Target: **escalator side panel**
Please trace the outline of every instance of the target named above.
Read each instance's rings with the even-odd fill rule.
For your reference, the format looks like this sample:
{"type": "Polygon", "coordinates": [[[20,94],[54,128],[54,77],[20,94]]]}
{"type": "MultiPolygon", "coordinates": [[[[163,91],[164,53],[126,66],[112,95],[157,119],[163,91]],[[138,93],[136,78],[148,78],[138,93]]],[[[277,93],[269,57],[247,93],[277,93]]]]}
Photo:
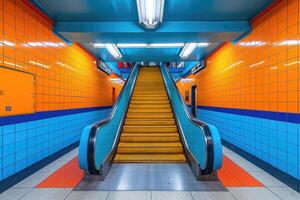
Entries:
{"type": "Polygon", "coordinates": [[[84,170],[90,174],[101,174],[103,167],[109,165],[113,158],[113,155],[118,143],[119,135],[122,129],[123,124],[127,111],[130,100],[133,90],[136,79],[138,75],[139,70],[139,66],[137,64],[133,69],[122,90],[116,102],[110,115],[107,119],[85,127],[82,133],[80,141],[79,150],[79,164],[80,168],[84,170]]]}
{"type": "Polygon", "coordinates": [[[195,119],[190,115],[174,81],[165,67],[161,65],[161,69],[165,83],[172,105],[173,111],[176,117],[177,125],[178,125],[186,148],[187,156],[190,161],[192,167],[195,174],[199,173],[204,174],[211,174],[215,171],[221,168],[222,162],[222,153],[221,142],[219,134],[217,130],[214,126],[199,121],[195,119]],[[196,169],[198,166],[199,170],[196,169]]]}

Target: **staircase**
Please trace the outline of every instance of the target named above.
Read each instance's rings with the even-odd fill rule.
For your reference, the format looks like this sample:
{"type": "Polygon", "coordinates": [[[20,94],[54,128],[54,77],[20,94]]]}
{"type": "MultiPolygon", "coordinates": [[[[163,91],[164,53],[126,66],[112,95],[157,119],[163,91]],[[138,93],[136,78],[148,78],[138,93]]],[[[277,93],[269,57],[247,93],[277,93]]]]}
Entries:
{"type": "Polygon", "coordinates": [[[123,129],[114,162],[121,163],[144,163],[181,162],[186,162],[186,160],[172,111],[159,67],[142,67],[139,73],[131,100],[123,129]]]}

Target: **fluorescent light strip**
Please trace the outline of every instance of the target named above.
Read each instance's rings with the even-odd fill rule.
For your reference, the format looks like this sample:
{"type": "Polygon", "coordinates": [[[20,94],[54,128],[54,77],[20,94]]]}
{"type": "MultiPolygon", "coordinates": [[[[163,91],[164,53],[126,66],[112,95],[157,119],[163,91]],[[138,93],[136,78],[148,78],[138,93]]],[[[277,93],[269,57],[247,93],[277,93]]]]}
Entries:
{"type": "Polygon", "coordinates": [[[206,43],[202,42],[204,43],[198,43],[197,46],[200,47],[206,47],[210,45],[210,43],[206,43]]]}
{"type": "Polygon", "coordinates": [[[155,4],[154,6],[155,2],[154,0],[146,0],[146,18],[150,26],[153,26],[154,24],[154,14],[155,10],[154,12],[155,4]]]}
{"type": "Polygon", "coordinates": [[[107,50],[114,58],[119,59],[123,56],[122,55],[115,44],[105,44],[105,47],[107,50]]]}
{"type": "Polygon", "coordinates": [[[116,46],[120,48],[141,48],[146,47],[149,45],[145,43],[137,43],[135,44],[117,44],[116,46]]]}
{"type": "Polygon", "coordinates": [[[159,48],[164,48],[179,47],[183,47],[184,45],[184,43],[154,43],[149,45],[150,47],[159,48]]]}
{"type": "Polygon", "coordinates": [[[94,48],[105,48],[105,44],[103,43],[96,43],[92,44],[94,48]]]}
{"type": "MultiPolygon", "coordinates": [[[[186,44],[182,43],[149,43],[151,44],[143,43],[120,43],[115,45],[119,48],[179,48],[184,46],[186,44]]],[[[95,48],[106,48],[105,44],[103,43],[96,43],[94,44],[90,44],[95,48]]]]}
{"type": "Polygon", "coordinates": [[[186,43],[179,56],[184,59],[189,57],[195,49],[197,47],[197,43],[186,43]]]}
{"type": "Polygon", "coordinates": [[[164,0],[136,0],[137,4],[139,20],[139,22],[149,29],[154,29],[158,24],[162,22],[163,15],[164,9],[164,0]]]}

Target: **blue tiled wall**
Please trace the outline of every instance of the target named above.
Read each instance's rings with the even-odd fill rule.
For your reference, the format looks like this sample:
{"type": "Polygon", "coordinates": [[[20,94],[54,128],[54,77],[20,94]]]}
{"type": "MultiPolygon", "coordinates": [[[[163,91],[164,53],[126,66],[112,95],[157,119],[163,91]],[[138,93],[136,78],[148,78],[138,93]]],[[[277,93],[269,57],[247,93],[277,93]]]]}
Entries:
{"type": "MultiPolygon", "coordinates": [[[[0,126],[0,181],[43,159],[60,150],[78,141],[82,131],[85,126],[105,118],[109,113],[111,109],[107,108],[87,112],[83,112],[52,117],[44,119],[6,125],[0,126]]],[[[5,123],[2,117],[2,124],[5,123]]]]}
{"type": "Polygon", "coordinates": [[[222,139],[242,149],[264,161],[300,180],[300,123],[292,123],[288,122],[243,115],[215,111],[203,109],[198,109],[197,113],[197,117],[201,120],[214,125],[217,127],[221,135],[222,139]]]}

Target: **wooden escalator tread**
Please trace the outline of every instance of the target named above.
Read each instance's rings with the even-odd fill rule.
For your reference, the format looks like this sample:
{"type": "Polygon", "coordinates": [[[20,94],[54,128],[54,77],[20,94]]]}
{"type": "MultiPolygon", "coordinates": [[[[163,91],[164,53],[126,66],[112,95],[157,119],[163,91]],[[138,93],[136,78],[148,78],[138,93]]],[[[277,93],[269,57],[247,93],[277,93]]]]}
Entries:
{"type": "Polygon", "coordinates": [[[186,162],[186,160],[181,141],[177,128],[163,80],[159,67],[141,67],[133,93],[123,128],[114,162],[123,163],[155,163],[186,162]]]}

